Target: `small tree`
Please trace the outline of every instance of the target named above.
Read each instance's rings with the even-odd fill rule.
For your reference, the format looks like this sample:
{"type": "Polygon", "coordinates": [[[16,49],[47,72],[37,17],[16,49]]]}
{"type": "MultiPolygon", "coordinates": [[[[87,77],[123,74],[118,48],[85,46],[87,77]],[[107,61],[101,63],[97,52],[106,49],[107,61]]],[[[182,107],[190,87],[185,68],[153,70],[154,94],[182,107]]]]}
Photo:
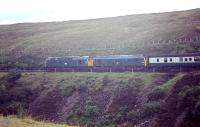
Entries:
{"type": "Polygon", "coordinates": [[[160,103],[158,102],[152,102],[144,104],[142,108],[141,117],[145,118],[149,118],[153,116],[160,111],[160,103]]]}
{"type": "Polygon", "coordinates": [[[17,69],[12,69],[14,70],[10,70],[7,76],[7,82],[11,83],[15,83],[21,76],[21,71],[17,69]]]}
{"type": "Polygon", "coordinates": [[[105,74],[102,80],[102,84],[104,85],[107,85],[110,81],[109,77],[106,75],[105,74]]]}
{"type": "Polygon", "coordinates": [[[148,95],[148,99],[151,101],[156,101],[163,98],[163,96],[164,98],[166,94],[164,89],[160,88],[161,87],[157,87],[153,89],[148,95]]]}

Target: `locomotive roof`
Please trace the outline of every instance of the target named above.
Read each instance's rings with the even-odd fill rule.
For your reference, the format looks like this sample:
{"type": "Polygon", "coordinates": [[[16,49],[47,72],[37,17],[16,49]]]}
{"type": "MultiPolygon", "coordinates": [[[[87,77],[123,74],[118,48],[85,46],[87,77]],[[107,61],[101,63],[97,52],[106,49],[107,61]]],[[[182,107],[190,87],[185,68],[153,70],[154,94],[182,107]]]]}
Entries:
{"type": "Polygon", "coordinates": [[[166,55],[168,54],[156,55],[149,55],[149,57],[183,57],[196,56],[200,56],[200,53],[191,53],[189,54],[170,54],[166,55]]]}
{"type": "Polygon", "coordinates": [[[142,54],[138,54],[140,55],[116,55],[102,56],[94,56],[93,59],[123,59],[126,58],[124,59],[137,58],[144,58],[142,54]]]}
{"type": "Polygon", "coordinates": [[[63,59],[67,58],[80,59],[88,59],[90,57],[88,56],[64,56],[60,57],[48,57],[47,60],[54,59],[63,59]]]}

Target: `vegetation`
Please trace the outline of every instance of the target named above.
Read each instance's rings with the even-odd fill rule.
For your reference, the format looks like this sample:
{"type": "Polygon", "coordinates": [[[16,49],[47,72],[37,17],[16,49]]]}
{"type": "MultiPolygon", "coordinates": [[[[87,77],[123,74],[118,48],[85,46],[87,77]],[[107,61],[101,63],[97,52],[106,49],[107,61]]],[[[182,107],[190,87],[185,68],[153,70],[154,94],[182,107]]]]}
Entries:
{"type": "Polygon", "coordinates": [[[162,104],[160,108],[161,108],[159,114],[155,119],[154,124],[155,122],[155,127],[159,126],[166,127],[172,126],[183,127],[195,127],[200,125],[199,119],[200,119],[199,101],[200,97],[200,89],[199,85],[200,81],[200,73],[190,73],[185,75],[172,87],[172,88],[168,94],[168,96],[162,104]]]}
{"type": "Polygon", "coordinates": [[[7,82],[11,83],[15,83],[21,76],[20,70],[14,69],[13,70],[9,70],[11,71],[9,72],[6,80],[7,80],[7,82]]]}
{"type": "Polygon", "coordinates": [[[30,118],[18,118],[14,116],[4,117],[1,116],[0,119],[0,127],[76,127],[74,126],[70,126],[63,124],[55,124],[42,121],[38,122],[39,121],[35,121],[30,118]]]}
{"type": "Polygon", "coordinates": [[[164,92],[167,92],[163,89],[159,87],[155,87],[157,88],[152,89],[152,91],[150,91],[149,95],[148,93],[148,100],[152,101],[156,101],[163,98],[164,96],[165,98],[166,93],[164,92]]]}
{"type": "Polygon", "coordinates": [[[142,112],[141,117],[148,118],[153,116],[157,113],[159,113],[160,107],[160,103],[158,102],[150,102],[148,103],[147,103],[143,105],[143,109],[142,112]]]}
{"type": "MultiPolygon", "coordinates": [[[[30,115],[38,120],[46,120],[54,122],[58,122],[67,123],[68,125],[95,126],[99,127],[106,126],[114,126],[119,125],[134,126],[160,115],[165,110],[163,105],[165,101],[169,103],[168,99],[172,96],[170,94],[172,90],[176,90],[179,92],[172,92],[178,94],[174,97],[176,102],[177,103],[172,102],[167,106],[171,106],[178,111],[187,111],[188,117],[196,119],[199,113],[199,88],[196,84],[192,86],[188,85],[179,86],[181,81],[187,83],[186,81],[198,84],[197,77],[191,81],[183,78],[191,75],[196,77],[200,73],[196,72],[189,74],[179,74],[175,75],[162,73],[41,73],[22,73],[14,71],[7,73],[1,73],[0,88],[0,113],[6,115],[16,114],[19,117],[30,115]],[[7,80],[12,79],[14,80],[7,80]]],[[[158,120],[165,120],[168,118],[160,118],[159,116],[158,120]]],[[[171,117],[170,113],[162,116],[171,117]]]]}
{"type": "Polygon", "coordinates": [[[193,118],[197,120],[198,119],[200,119],[200,87],[198,86],[188,87],[190,86],[185,86],[182,91],[178,94],[178,100],[177,104],[176,109],[180,111],[181,110],[187,110],[187,118],[185,119],[189,119],[193,118]]]}

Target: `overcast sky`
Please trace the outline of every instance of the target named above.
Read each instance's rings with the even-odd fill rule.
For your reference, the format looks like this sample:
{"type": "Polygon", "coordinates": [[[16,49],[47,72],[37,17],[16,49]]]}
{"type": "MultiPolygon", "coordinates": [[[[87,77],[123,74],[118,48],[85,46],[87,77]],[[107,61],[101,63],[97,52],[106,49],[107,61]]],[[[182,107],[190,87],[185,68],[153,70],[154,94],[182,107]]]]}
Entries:
{"type": "Polygon", "coordinates": [[[200,8],[200,0],[0,0],[0,24],[6,24],[24,22],[33,22],[56,21],[62,21],[71,20],[88,19],[119,16],[133,14],[149,13],[160,12],[165,12],[183,10],[198,8],[200,8]]]}

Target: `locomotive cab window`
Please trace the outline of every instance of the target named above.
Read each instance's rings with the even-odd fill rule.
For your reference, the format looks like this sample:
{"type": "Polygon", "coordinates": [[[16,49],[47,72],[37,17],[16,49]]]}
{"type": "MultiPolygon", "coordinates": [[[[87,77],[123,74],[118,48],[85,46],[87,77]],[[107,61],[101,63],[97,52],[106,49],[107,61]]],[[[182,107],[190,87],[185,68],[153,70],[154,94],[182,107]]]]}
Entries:
{"type": "Polygon", "coordinates": [[[164,58],[164,62],[167,62],[167,58],[164,58]]]}

